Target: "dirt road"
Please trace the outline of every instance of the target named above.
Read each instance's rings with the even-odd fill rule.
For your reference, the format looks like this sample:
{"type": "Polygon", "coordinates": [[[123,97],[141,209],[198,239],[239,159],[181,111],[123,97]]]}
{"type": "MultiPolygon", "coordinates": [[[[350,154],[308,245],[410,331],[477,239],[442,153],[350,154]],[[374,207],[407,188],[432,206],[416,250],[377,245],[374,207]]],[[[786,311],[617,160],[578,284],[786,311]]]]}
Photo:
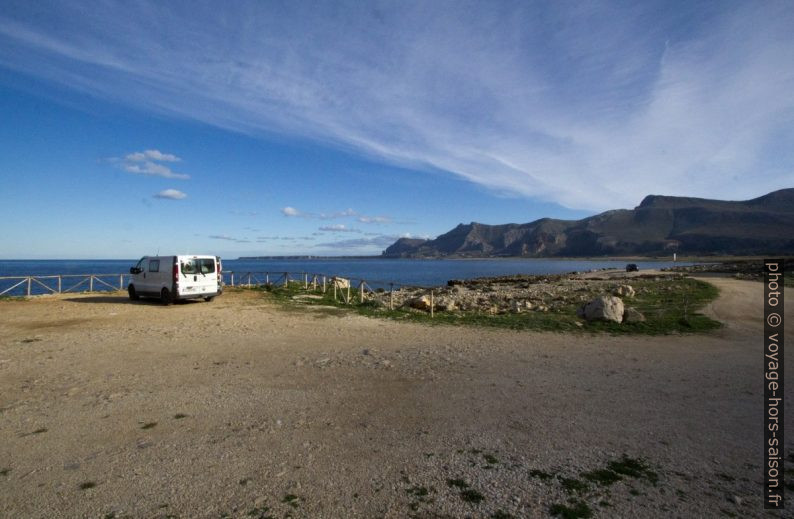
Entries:
{"type": "MultiPolygon", "coordinates": [[[[344,314],[332,309],[290,311],[272,305],[259,292],[229,292],[211,303],[197,302],[164,307],[148,302],[131,303],[122,295],[79,295],[0,303],[0,517],[546,517],[554,505],[589,507],[597,517],[760,516],[762,471],[761,284],[753,282],[708,278],[720,287],[722,296],[705,310],[728,324],[713,335],[644,337],[515,332],[399,323],[344,314]],[[621,480],[608,482],[594,470],[616,468],[621,480]],[[648,461],[632,474],[618,470],[642,459],[648,461]]],[[[787,335],[792,338],[793,313],[787,311],[787,335]]],[[[787,412],[789,437],[794,436],[793,414],[787,412]]]]}

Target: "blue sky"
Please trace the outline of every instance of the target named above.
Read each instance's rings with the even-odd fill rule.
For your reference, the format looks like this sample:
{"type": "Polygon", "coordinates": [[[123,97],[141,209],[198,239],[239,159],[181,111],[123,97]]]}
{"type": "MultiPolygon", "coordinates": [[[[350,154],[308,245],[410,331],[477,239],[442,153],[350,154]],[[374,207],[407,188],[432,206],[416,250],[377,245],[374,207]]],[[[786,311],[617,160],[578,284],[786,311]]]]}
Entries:
{"type": "Polygon", "coordinates": [[[648,193],[744,200],[794,184],[794,7],[791,2],[144,2],[2,2],[0,17],[0,157],[2,258],[131,258],[154,252],[212,252],[228,257],[261,254],[377,254],[399,236],[433,237],[463,222],[527,222],[541,217],[578,218],[607,209],[634,207],[648,193]]]}

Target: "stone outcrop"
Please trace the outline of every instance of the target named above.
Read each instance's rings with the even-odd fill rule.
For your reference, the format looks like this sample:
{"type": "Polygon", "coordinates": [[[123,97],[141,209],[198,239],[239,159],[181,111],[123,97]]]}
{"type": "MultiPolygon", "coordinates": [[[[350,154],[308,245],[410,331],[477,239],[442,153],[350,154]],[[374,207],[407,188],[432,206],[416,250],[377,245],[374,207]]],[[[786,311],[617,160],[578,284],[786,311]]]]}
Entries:
{"type": "Polygon", "coordinates": [[[592,300],[580,307],[577,311],[577,315],[589,321],[596,320],[610,321],[620,323],[623,321],[624,309],[623,301],[619,298],[614,296],[601,296],[592,300]]]}

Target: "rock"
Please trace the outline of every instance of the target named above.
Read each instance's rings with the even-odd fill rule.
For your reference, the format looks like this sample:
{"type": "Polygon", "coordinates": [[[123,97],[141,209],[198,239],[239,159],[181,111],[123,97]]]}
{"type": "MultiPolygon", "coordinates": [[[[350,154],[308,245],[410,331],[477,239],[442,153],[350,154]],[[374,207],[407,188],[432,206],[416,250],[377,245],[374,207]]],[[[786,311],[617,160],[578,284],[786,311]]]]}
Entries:
{"type": "Polygon", "coordinates": [[[412,308],[421,310],[429,312],[431,307],[431,302],[429,296],[425,295],[410,299],[404,304],[412,308]]]}
{"type": "Polygon", "coordinates": [[[343,289],[350,287],[350,283],[349,279],[338,277],[331,277],[330,279],[330,283],[338,288],[343,289]]]}
{"type": "Polygon", "coordinates": [[[577,310],[577,315],[584,318],[589,321],[594,320],[598,320],[611,321],[621,323],[623,319],[624,307],[622,300],[620,298],[612,296],[599,296],[584,305],[577,310]]]}
{"type": "Polygon", "coordinates": [[[620,285],[613,291],[613,295],[617,296],[626,297],[635,297],[635,291],[632,286],[628,285],[620,285]]]}
{"type": "Polygon", "coordinates": [[[742,501],[741,497],[737,496],[738,495],[733,495],[732,498],[733,503],[737,506],[741,506],[742,505],[742,501]]]}
{"type": "Polygon", "coordinates": [[[644,322],[646,319],[644,315],[633,307],[626,307],[624,311],[623,318],[623,322],[629,323],[636,322],[644,322]]]}
{"type": "Polygon", "coordinates": [[[441,311],[454,311],[458,309],[457,304],[455,300],[449,297],[442,297],[435,301],[435,309],[441,311]]]}
{"type": "Polygon", "coordinates": [[[531,302],[527,301],[523,301],[513,300],[511,303],[511,310],[515,313],[523,313],[521,312],[532,310],[533,306],[531,302]]]}

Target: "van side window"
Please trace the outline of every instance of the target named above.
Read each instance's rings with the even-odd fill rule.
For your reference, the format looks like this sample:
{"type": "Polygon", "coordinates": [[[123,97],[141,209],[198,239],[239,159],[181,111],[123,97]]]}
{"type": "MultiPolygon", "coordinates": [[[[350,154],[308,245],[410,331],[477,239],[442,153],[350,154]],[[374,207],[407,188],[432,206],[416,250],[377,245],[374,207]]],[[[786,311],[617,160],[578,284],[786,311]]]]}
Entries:
{"type": "Polygon", "coordinates": [[[159,265],[160,261],[158,260],[150,260],[149,263],[149,272],[159,272],[159,265]]]}

